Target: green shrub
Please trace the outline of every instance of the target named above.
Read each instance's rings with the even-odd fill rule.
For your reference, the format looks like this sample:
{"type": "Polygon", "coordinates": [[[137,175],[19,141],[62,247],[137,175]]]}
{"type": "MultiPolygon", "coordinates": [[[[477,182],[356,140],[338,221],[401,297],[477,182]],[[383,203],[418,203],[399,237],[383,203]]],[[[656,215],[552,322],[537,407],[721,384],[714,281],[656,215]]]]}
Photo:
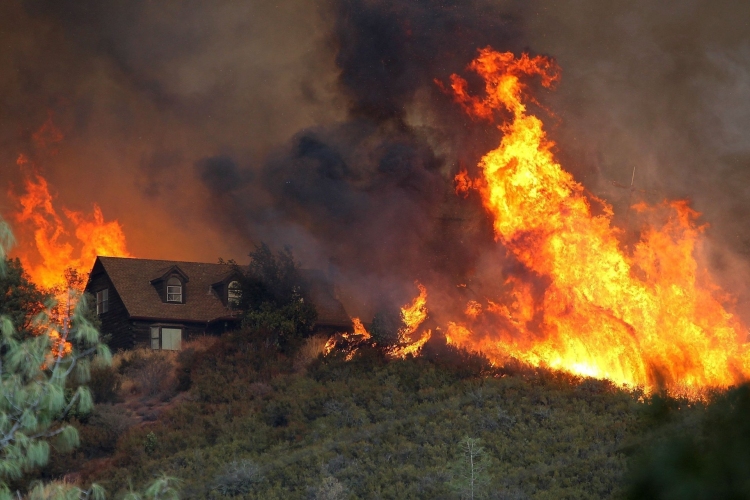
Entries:
{"type": "Polygon", "coordinates": [[[217,491],[224,495],[231,496],[243,495],[250,492],[259,483],[263,480],[262,469],[252,461],[246,460],[233,461],[225,466],[220,474],[216,476],[212,482],[212,489],[217,491]]]}
{"type": "Polygon", "coordinates": [[[146,436],[144,443],[144,450],[147,455],[153,455],[155,452],[159,443],[158,444],[158,439],[154,432],[149,432],[146,436]]]}

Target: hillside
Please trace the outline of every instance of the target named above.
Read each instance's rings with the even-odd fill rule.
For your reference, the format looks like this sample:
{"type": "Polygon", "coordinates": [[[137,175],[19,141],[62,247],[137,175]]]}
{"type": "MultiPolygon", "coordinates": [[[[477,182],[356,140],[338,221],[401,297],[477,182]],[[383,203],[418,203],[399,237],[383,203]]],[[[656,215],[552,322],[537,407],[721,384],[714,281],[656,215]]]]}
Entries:
{"type": "Polygon", "coordinates": [[[167,361],[165,353],[152,353],[137,369],[156,374],[175,363],[177,378],[148,392],[127,382],[128,362],[120,363],[118,371],[125,374],[124,392],[131,405],[101,405],[80,423],[83,446],[71,456],[58,456],[46,473],[56,475],[70,468],[71,459],[84,462],[76,478],[102,483],[110,492],[125,492],[129,481],[138,487],[162,472],[181,479],[183,498],[401,498],[460,498],[462,486],[462,443],[467,437],[479,439],[485,472],[476,483],[475,498],[518,499],[611,498],[620,496],[626,467],[625,449],[640,439],[645,419],[637,396],[603,382],[584,380],[559,373],[518,367],[492,368],[480,357],[434,344],[427,346],[422,357],[387,362],[375,349],[362,351],[351,362],[334,355],[318,358],[315,350],[291,360],[244,331],[225,337],[205,350],[192,348],[167,361]],[[139,405],[157,409],[123,422],[125,412],[139,405]],[[177,387],[187,390],[174,396],[177,387]]]}

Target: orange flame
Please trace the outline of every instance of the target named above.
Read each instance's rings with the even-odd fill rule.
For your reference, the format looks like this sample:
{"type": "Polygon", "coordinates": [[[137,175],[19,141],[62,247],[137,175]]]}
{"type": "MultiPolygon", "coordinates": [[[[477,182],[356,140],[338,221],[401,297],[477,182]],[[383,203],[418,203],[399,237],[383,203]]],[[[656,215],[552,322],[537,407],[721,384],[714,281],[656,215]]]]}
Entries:
{"type": "Polygon", "coordinates": [[[91,268],[97,255],[110,256],[131,256],[127,250],[125,237],[121,225],[116,221],[105,222],[101,209],[94,203],[93,212],[89,217],[79,212],[63,209],[65,220],[60,216],[55,208],[46,179],[38,173],[28,173],[29,160],[21,154],[16,162],[27,174],[24,184],[25,191],[16,198],[21,208],[15,215],[15,219],[21,226],[22,230],[28,227],[33,233],[35,243],[20,246],[12,252],[20,258],[25,269],[33,281],[39,286],[50,289],[65,290],[68,285],[65,276],[67,270],[72,269],[80,276],[86,276],[91,268]],[[77,241],[71,241],[71,231],[77,241]]]}
{"type": "Polygon", "coordinates": [[[412,336],[427,317],[428,311],[426,307],[427,297],[427,290],[422,284],[416,283],[420,293],[412,302],[410,305],[406,305],[401,308],[401,318],[405,326],[399,330],[399,340],[397,345],[392,348],[389,352],[390,356],[403,358],[410,354],[415,355],[419,353],[424,345],[431,337],[431,330],[426,331],[415,341],[412,340],[412,336]]]}
{"type": "MultiPolygon", "coordinates": [[[[398,331],[398,343],[388,349],[387,355],[393,358],[404,358],[408,355],[418,355],[425,343],[431,338],[431,330],[424,331],[418,340],[412,342],[412,335],[416,332],[427,317],[426,303],[427,299],[427,289],[422,285],[417,283],[420,293],[411,303],[401,308],[401,318],[404,326],[398,331]]],[[[360,319],[356,317],[352,319],[353,332],[334,335],[329,339],[324,348],[324,354],[328,356],[336,347],[339,340],[346,340],[347,353],[344,359],[348,361],[354,358],[359,346],[373,338],[366,329],[360,319]]]]}
{"type": "Polygon", "coordinates": [[[368,332],[359,318],[355,317],[356,318],[352,318],[353,330],[352,335],[361,337],[361,339],[366,340],[371,337],[370,333],[368,332]]]}
{"type": "Polygon", "coordinates": [[[456,175],[454,179],[455,191],[457,195],[461,195],[465,198],[468,197],[469,193],[473,186],[473,181],[470,177],[467,171],[462,169],[456,175]]]}
{"type": "Polygon", "coordinates": [[[486,47],[469,67],[485,80],[486,98],[468,95],[466,81],[454,74],[451,79],[455,100],[473,117],[491,121],[498,112],[510,112],[511,119],[501,126],[503,137],[498,148],[486,154],[480,162],[481,178],[465,182],[479,191],[486,209],[493,218],[496,238],[534,275],[545,278],[549,283],[541,292],[519,278],[508,279],[508,296],[483,308],[468,306],[465,321],[449,323],[446,334],[449,342],[480,350],[498,362],[511,356],[535,365],[542,365],[652,390],[660,385],[676,393],[697,396],[706,387],[726,387],[746,379],[750,373],[750,356],[740,321],[725,309],[717,295],[719,290],[695,260],[694,251],[702,229],[693,222],[698,215],[684,202],[671,202],[653,208],[639,207],[641,214],[667,214],[667,222],[658,228],[649,226],[630,254],[622,249],[618,240],[619,231],[611,225],[612,208],[600,199],[604,213],[593,216],[582,186],[556,162],[540,119],[526,112],[523,76],[540,76],[543,85],[549,87],[559,80],[559,69],[551,59],[495,52],[486,47]]]}
{"type": "Polygon", "coordinates": [[[399,332],[399,341],[402,343],[409,343],[411,336],[425,320],[428,312],[426,307],[427,295],[427,290],[422,284],[416,283],[420,293],[412,302],[411,305],[406,305],[401,308],[401,318],[405,326],[399,332]]]}

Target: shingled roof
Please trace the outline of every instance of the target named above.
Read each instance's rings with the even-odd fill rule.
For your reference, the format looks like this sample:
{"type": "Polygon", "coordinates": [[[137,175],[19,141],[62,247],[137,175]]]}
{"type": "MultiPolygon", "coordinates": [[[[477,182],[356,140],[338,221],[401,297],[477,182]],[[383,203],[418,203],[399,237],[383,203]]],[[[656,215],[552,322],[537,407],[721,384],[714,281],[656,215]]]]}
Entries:
{"type": "MultiPolygon", "coordinates": [[[[92,276],[98,271],[97,266],[101,265],[109,277],[131,318],[145,318],[166,321],[175,321],[208,322],[216,320],[237,317],[238,312],[229,310],[215,292],[212,285],[227,280],[235,272],[232,266],[227,264],[218,264],[99,256],[94,266],[92,276]],[[179,271],[187,280],[185,284],[185,304],[165,303],[151,282],[173,271],[179,271]]],[[[316,270],[304,269],[300,273],[309,286],[310,297],[318,313],[317,324],[345,328],[351,326],[351,321],[342,304],[335,297],[333,286],[322,271],[316,270]]]]}
{"type": "Polygon", "coordinates": [[[113,257],[100,257],[96,259],[103,267],[113,284],[131,318],[144,318],[174,321],[208,322],[238,315],[223,305],[222,301],[213,290],[211,285],[224,280],[231,276],[233,270],[231,265],[113,257]],[[162,276],[176,267],[189,279],[185,284],[185,302],[180,304],[163,302],[156,288],[150,282],[162,276]]]}

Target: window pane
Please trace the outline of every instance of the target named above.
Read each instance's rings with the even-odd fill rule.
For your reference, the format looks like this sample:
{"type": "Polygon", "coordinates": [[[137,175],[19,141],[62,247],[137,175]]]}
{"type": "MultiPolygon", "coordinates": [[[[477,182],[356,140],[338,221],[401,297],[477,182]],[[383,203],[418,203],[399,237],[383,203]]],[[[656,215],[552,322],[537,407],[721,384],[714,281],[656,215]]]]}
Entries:
{"type": "Polygon", "coordinates": [[[162,349],[169,350],[181,350],[181,336],[182,330],[175,328],[162,328],[162,349]]]}
{"type": "Polygon", "coordinates": [[[167,302],[182,302],[182,286],[175,286],[169,285],[171,286],[167,286],[167,302]]]}
{"type": "Polygon", "coordinates": [[[151,348],[157,350],[160,348],[159,343],[159,327],[151,327],[151,348]]]}
{"type": "Polygon", "coordinates": [[[97,314],[101,314],[108,311],[108,289],[103,289],[105,290],[98,291],[96,294],[97,310],[97,314]]]}
{"type": "Polygon", "coordinates": [[[232,307],[236,307],[240,304],[241,296],[241,284],[237,281],[231,281],[228,286],[228,304],[232,307]]]}

